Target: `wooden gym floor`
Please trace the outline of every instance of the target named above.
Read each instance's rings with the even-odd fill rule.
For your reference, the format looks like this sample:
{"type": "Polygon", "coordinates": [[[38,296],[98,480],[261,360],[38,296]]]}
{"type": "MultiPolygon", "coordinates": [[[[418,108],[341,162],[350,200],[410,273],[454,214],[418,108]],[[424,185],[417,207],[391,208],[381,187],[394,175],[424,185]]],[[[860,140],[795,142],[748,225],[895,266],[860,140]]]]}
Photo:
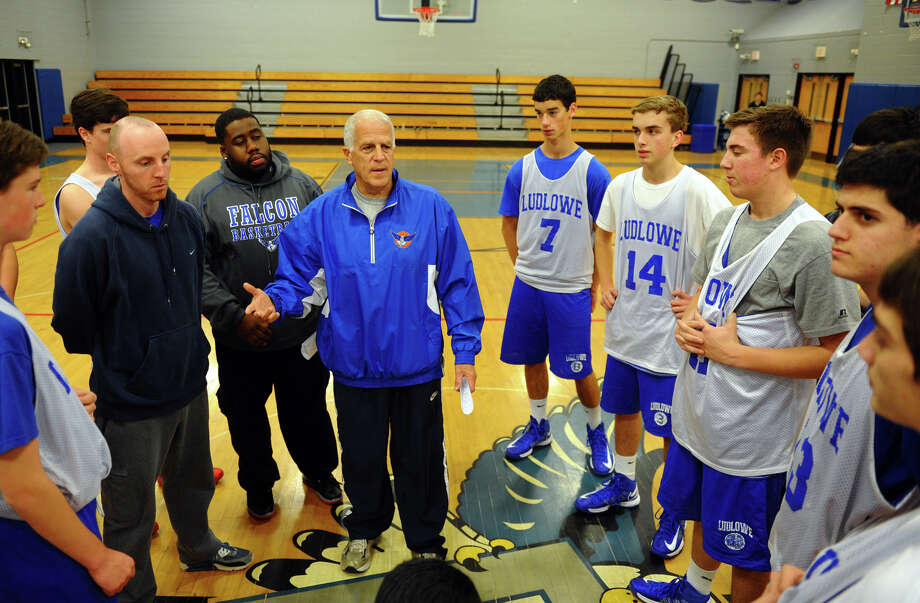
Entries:
{"type": "MultiPolygon", "coordinates": [[[[452,391],[452,368],[445,378],[444,413],[450,490],[449,517],[444,530],[450,557],[472,577],[484,601],[633,601],[625,586],[633,576],[654,574],[682,574],[689,561],[689,545],[677,558],[665,562],[647,555],[658,507],[654,497],[661,474],[661,439],[646,435],[639,461],[640,507],[587,517],[574,512],[574,497],[601,482],[585,468],[584,418],[571,383],[550,376],[550,405],[555,443],[517,464],[506,463],[502,454],[510,435],[525,424],[529,412],[521,368],[501,364],[499,353],[513,270],[503,243],[497,209],[507,169],[527,148],[396,147],[396,164],[401,176],[439,189],[457,212],[472,253],[486,317],[482,352],[477,359],[478,382],[473,415],[462,415],[458,395],[452,391]]],[[[246,572],[183,573],[178,566],[174,535],[159,493],[159,531],[150,548],[160,594],[166,600],[211,600],[372,601],[381,575],[410,556],[400,532],[398,514],[378,545],[370,571],[358,577],[340,572],[338,563],[346,534],[336,519],[343,506],[328,507],[302,486],[299,472],[287,454],[278,429],[273,399],[267,404],[273,427],[273,445],[281,476],[273,491],[280,512],[267,523],[255,523],[247,516],[244,493],[236,481],[236,456],[231,447],[226,422],[216,403],[217,371],[212,352],[209,380],[211,449],[214,464],[227,470],[210,506],[211,527],[219,538],[254,551],[254,565],[246,572]]],[[[53,276],[60,240],[51,205],[53,194],[82,159],[81,145],[56,143],[42,171],[42,188],[46,201],[31,239],[17,245],[21,275],[15,300],[76,386],[87,387],[91,365],[89,357],[66,354],[59,336],[50,328],[53,276]]],[[[327,190],[341,183],[350,171],[339,146],[278,145],[273,148],[287,152],[293,164],[312,176],[327,190]]],[[[181,199],[199,179],[218,168],[217,145],[200,142],[174,142],[171,185],[181,199]]],[[[797,191],[824,214],[834,206],[833,165],[808,159],[797,181],[797,191]]],[[[710,177],[731,199],[715,154],[678,152],[678,158],[710,177]]],[[[614,176],[637,167],[632,150],[593,150],[614,176]]],[[[592,335],[593,366],[599,379],[604,378],[603,309],[595,308],[592,335]]],[[[730,574],[722,569],[715,582],[715,600],[726,602],[730,574]]],[[[326,401],[334,417],[331,386],[326,401]]],[[[604,418],[612,439],[612,415],[604,418]]],[[[454,364],[447,344],[446,366],[454,364]]]]}

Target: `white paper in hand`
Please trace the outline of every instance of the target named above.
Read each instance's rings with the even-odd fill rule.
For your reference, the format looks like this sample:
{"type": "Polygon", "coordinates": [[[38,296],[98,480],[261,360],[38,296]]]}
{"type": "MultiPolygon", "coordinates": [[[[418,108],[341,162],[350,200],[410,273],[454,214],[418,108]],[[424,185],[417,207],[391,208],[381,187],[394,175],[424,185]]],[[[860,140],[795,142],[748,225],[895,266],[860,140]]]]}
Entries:
{"type": "Polygon", "coordinates": [[[472,395],[470,389],[470,385],[465,377],[461,379],[460,391],[461,409],[464,414],[468,415],[473,412],[474,406],[472,395]]]}

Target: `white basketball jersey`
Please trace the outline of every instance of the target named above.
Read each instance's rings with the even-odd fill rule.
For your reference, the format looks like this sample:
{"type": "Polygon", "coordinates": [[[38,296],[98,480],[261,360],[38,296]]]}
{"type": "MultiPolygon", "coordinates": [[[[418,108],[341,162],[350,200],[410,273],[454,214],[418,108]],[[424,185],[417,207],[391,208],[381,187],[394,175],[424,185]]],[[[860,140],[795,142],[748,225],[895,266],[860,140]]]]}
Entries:
{"type": "Polygon", "coordinates": [[[587,183],[588,167],[594,156],[583,150],[568,172],[556,180],[547,179],[538,169],[534,151],[524,157],[517,229],[518,256],[515,265],[516,275],[524,282],[538,289],[562,293],[577,292],[591,287],[593,271],[592,215],[589,210],[587,183]]]}
{"type": "Polygon", "coordinates": [[[53,206],[55,218],[62,237],[66,238],[67,234],[64,230],[60,216],[60,198],[61,192],[65,186],[72,184],[76,185],[83,189],[95,199],[98,195],[101,189],[96,184],[82,176],[72,172],[55,194],[53,206]]]}
{"type": "Polygon", "coordinates": [[[770,534],[771,563],[777,571],[784,563],[806,568],[818,551],[836,542],[864,522],[889,516],[901,510],[914,508],[920,501],[916,487],[896,506],[891,506],[879,488],[875,470],[875,414],[870,403],[872,391],[867,374],[867,366],[855,346],[846,350],[858,328],[849,333],[833,354],[806,409],[806,419],[795,446],[784,498],[770,534]]]}
{"type": "Polygon", "coordinates": [[[787,589],[779,599],[780,603],[841,602],[865,603],[873,601],[892,602],[920,601],[920,548],[920,512],[912,511],[870,524],[823,550],[808,563],[805,578],[797,586],[787,589]],[[890,568],[896,570],[901,565],[901,570],[883,580],[884,573],[890,568]]]}
{"type": "MultiPolygon", "coordinates": [[[[35,416],[39,434],[38,440],[41,463],[45,472],[60,490],[74,511],[81,509],[98,495],[102,479],[108,474],[111,467],[110,452],[104,439],[63,374],[62,370],[48,349],[31,328],[25,317],[15,306],[0,297],[0,312],[13,318],[23,325],[30,341],[35,390],[35,416]]],[[[9,519],[21,519],[8,503],[0,495],[0,516],[9,519]]]]}
{"type": "Polygon", "coordinates": [[[617,222],[614,267],[615,286],[618,291],[616,303],[606,317],[605,350],[607,354],[632,365],[657,373],[676,375],[684,356],[673,336],[676,319],[670,307],[671,293],[674,289],[689,290],[692,279],[690,275],[695,258],[683,238],[686,228],[686,213],[683,199],[692,170],[684,169],[670,192],[656,207],[644,208],[636,203],[634,195],[635,180],[642,170],[630,171],[614,210],[617,222]]]}
{"type": "MultiPolygon", "coordinates": [[[[673,436],[704,463],[726,474],[751,477],[787,471],[793,445],[814,380],[785,378],[723,365],[686,352],[676,382],[672,413],[673,436]]],[[[789,235],[802,222],[825,219],[807,203],[798,207],[749,253],[727,265],[728,250],[735,227],[743,212],[748,211],[748,203],[737,207],[722,236],[700,295],[698,309],[703,318],[715,326],[723,325],[789,235]]],[[[737,317],[738,338],[745,346],[777,348],[797,347],[806,344],[806,339],[796,323],[792,309],[782,309],[759,314],[737,317]]]]}

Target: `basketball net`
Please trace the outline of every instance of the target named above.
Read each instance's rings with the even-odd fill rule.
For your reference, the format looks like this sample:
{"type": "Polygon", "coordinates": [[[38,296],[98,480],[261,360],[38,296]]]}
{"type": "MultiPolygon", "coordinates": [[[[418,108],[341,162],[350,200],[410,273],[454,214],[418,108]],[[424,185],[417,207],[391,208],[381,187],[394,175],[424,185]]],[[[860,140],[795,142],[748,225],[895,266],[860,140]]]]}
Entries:
{"type": "Polygon", "coordinates": [[[908,25],[909,31],[909,40],[914,41],[920,40],[920,7],[905,7],[904,18],[904,22],[908,25]]]}
{"type": "Polygon", "coordinates": [[[428,6],[420,6],[411,9],[417,13],[419,24],[419,36],[428,37],[435,37],[435,26],[440,9],[428,6]]]}

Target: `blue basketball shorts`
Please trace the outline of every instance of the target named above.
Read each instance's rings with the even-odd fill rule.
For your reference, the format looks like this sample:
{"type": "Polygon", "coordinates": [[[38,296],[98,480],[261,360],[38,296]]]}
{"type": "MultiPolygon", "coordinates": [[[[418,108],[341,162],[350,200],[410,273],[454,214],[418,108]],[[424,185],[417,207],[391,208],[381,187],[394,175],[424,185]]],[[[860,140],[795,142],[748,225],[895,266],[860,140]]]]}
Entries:
{"type": "Polygon", "coordinates": [[[601,404],[603,410],[616,414],[632,414],[641,411],[645,430],[656,436],[671,437],[671,406],[676,376],[650,373],[608,355],[602,391],[601,404]]]}
{"type": "MultiPolygon", "coordinates": [[[[0,601],[9,602],[53,601],[62,602],[114,602],[115,598],[106,596],[93,580],[86,569],[42,537],[24,521],[0,518],[0,572],[4,577],[0,582],[0,601]]],[[[98,537],[100,533],[96,518],[96,504],[94,500],[76,513],[80,521],[98,537]]]]}
{"type": "Polygon", "coordinates": [[[512,289],[502,343],[501,360],[507,364],[526,365],[543,363],[549,355],[550,369],[557,377],[567,379],[582,379],[592,373],[590,341],[590,289],[572,293],[557,293],[540,290],[525,283],[516,277],[512,289]]]}
{"type": "Polygon", "coordinates": [[[679,519],[701,521],[704,550],[716,560],[740,568],[766,572],[771,570],[768,538],[785,491],[785,472],[755,477],[742,477],[725,474],[705,465],[676,441],[671,442],[657,498],[663,507],[679,519]]]}

